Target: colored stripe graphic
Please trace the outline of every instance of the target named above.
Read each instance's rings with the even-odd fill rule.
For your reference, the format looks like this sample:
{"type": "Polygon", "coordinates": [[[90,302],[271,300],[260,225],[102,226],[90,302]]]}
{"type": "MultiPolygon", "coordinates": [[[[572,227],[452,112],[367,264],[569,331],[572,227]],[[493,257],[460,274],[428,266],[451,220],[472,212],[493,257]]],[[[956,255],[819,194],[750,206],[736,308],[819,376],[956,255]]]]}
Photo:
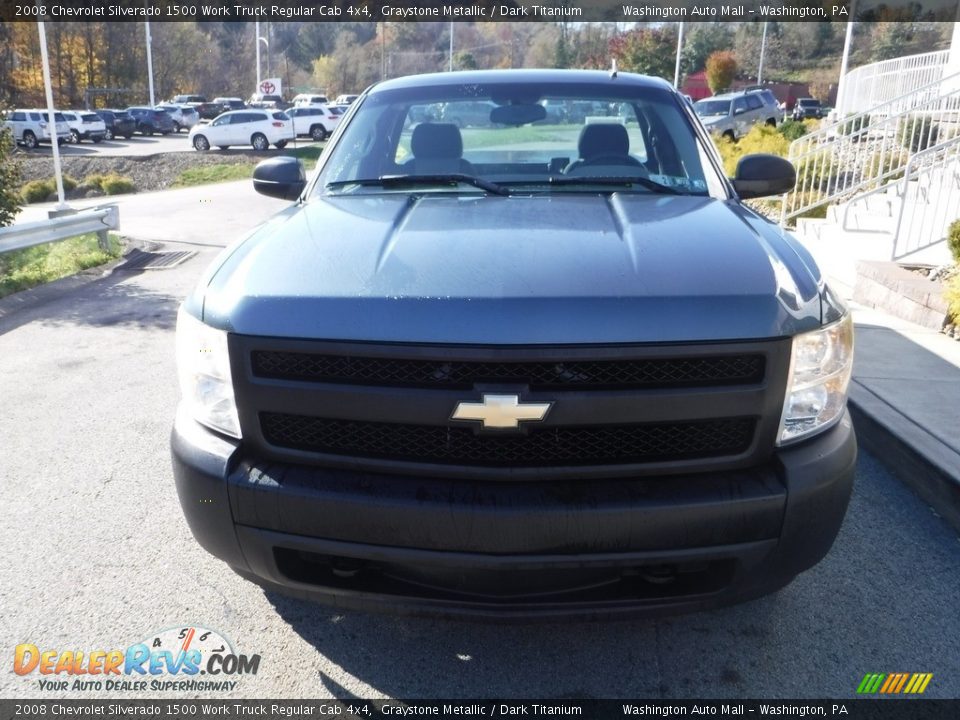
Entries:
{"type": "Polygon", "coordinates": [[[856,690],[857,694],[920,694],[924,693],[933,676],[931,673],[866,673],[856,690]]]}
{"type": "Polygon", "coordinates": [[[875,693],[879,689],[880,685],[887,676],[885,674],[867,673],[864,677],[860,685],[857,690],[857,693],[862,694],[870,694],[875,693]]]}

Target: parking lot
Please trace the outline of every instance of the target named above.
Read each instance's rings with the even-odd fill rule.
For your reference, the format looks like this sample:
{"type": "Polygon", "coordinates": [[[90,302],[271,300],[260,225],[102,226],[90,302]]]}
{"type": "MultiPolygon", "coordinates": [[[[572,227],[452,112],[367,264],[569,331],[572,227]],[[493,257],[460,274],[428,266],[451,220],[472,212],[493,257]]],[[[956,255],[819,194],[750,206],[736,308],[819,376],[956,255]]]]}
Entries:
{"type": "MultiPolygon", "coordinates": [[[[103,156],[126,157],[139,157],[172,152],[197,152],[191,145],[185,132],[176,134],[145,136],[135,135],[129,139],[105,140],[99,143],[84,140],[80,144],[66,143],[60,145],[60,154],[65,157],[88,157],[103,156]]],[[[212,149],[209,153],[215,155],[228,154],[252,150],[249,145],[242,146],[238,145],[226,150],[212,149]]],[[[49,144],[43,144],[37,148],[24,152],[30,155],[52,156],[52,150],[49,144]]],[[[308,138],[302,137],[290,143],[287,147],[294,147],[314,144],[308,138]]]]}
{"type": "MultiPolygon", "coordinates": [[[[0,303],[0,439],[0,503],[11,520],[0,526],[0,597],[6,610],[0,620],[0,647],[26,642],[53,649],[123,648],[163,629],[190,625],[215,629],[231,640],[237,652],[262,655],[259,673],[241,678],[231,697],[538,697],[548,698],[659,697],[852,697],[865,672],[933,672],[926,697],[960,697],[960,623],[953,600],[960,595],[960,543],[956,534],[868,454],[861,454],[853,500],[838,541],[825,561],[776,595],[730,609],[657,620],[505,626],[347,613],[261,591],[200,550],[187,529],[174,491],[167,441],[178,395],[174,365],[173,333],[177,306],[222,245],[284,204],[254,195],[247,182],[207,188],[202,202],[187,203],[182,191],[126,199],[120,209],[128,233],[147,227],[171,249],[198,249],[197,257],[172,270],[113,274],[76,287],[50,289],[0,303]]],[[[37,678],[0,674],[3,697],[37,697],[37,678]]]]}

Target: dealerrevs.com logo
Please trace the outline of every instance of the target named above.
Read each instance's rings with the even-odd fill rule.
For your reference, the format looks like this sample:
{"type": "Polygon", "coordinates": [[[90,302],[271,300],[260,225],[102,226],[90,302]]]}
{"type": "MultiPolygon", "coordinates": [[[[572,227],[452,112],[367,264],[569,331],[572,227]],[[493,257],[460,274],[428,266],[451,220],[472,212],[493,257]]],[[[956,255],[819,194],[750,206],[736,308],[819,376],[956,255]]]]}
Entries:
{"type": "Polygon", "coordinates": [[[40,691],[95,691],[118,692],[175,691],[232,691],[239,685],[238,676],[257,675],[261,658],[259,654],[237,654],[229,640],[219,632],[198,626],[187,626],[162,630],[124,649],[90,650],[43,648],[31,643],[17,644],[14,653],[14,672],[18,675],[36,679],[40,691]]]}

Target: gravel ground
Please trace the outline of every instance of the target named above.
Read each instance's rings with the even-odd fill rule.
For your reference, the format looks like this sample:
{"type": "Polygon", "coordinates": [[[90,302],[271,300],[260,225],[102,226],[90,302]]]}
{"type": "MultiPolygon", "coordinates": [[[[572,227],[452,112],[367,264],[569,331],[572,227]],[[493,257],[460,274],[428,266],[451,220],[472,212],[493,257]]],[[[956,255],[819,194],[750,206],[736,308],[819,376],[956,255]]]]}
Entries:
{"type": "MultiPolygon", "coordinates": [[[[272,154],[238,150],[206,154],[177,152],[135,157],[99,156],[79,157],[62,157],[63,172],[79,181],[89,175],[115,173],[130,177],[133,181],[138,192],[148,192],[169,188],[183,170],[195,167],[223,164],[254,164],[272,154]]],[[[50,178],[54,175],[53,159],[49,157],[22,155],[21,174],[23,183],[50,178]]]]}

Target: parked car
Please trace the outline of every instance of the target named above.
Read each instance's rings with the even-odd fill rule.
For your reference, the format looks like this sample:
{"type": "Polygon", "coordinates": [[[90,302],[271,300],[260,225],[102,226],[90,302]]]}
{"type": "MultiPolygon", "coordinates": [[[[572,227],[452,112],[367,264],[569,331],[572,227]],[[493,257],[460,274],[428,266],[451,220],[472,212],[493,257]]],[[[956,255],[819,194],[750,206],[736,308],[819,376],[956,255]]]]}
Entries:
{"type": "Polygon", "coordinates": [[[497,107],[496,103],[489,101],[462,101],[458,100],[445,103],[440,113],[441,122],[450,123],[459,128],[474,126],[487,127],[491,125],[491,113],[497,107]]]}
{"type": "Polygon", "coordinates": [[[122,137],[128,139],[133,135],[136,130],[136,120],[124,110],[105,109],[95,111],[103,120],[105,124],[105,139],[112,140],[118,137],[122,137]]]}
{"type": "Polygon", "coordinates": [[[79,143],[83,140],[89,140],[96,144],[103,141],[106,135],[106,127],[102,118],[94,112],[88,111],[75,111],[65,110],[60,113],[66,121],[70,130],[70,138],[73,143],[79,143]]]}
{"type": "Polygon", "coordinates": [[[194,106],[201,120],[210,120],[216,117],[226,110],[223,104],[219,102],[212,101],[199,104],[194,106]]]}
{"type": "Polygon", "coordinates": [[[747,198],[779,195],[794,186],[796,174],[788,160],[770,155],[745,155],[731,180],[706,130],[669,83],[624,72],[508,70],[425,75],[378,82],[344,119],[308,182],[300,159],[276,156],[254,169],[255,189],[283,201],[282,212],[221,254],[179,310],[177,354],[182,397],[171,437],[175,481],[183,511],[197,542],[244,577],[270,588],[347,607],[507,618],[687,611],[740,602],[777,590],[825,557],[840,528],[851,493],[857,453],[846,397],[852,362],[852,319],[803,245],[745,204],[747,198]],[[544,126],[543,96],[631,106],[635,120],[544,126]],[[462,132],[448,121],[405,124],[413,105],[456,104],[466,98],[496,105],[485,132],[462,132]]]}
{"type": "Polygon", "coordinates": [[[239,97],[216,97],[212,102],[218,105],[222,108],[222,112],[245,109],[247,104],[239,97]]]}
{"type": "Polygon", "coordinates": [[[199,115],[195,107],[188,105],[181,105],[161,104],[155,108],[164,111],[169,114],[171,119],[174,133],[179,133],[181,129],[188,130],[199,122],[199,115]]]}
{"type": "Polygon", "coordinates": [[[281,95],[273,94],[267,94],[255,93],[247,100],[247,106],[255,108],[284,110],[287,106],[281,95]]]}
{"type": "Polygon", "coordinates": [[[293,106],[306,105],[327,105],[329,101],[325,95],[319,94],[303,93],[294,97],[292,102],[293,106]]]}
{"type": "Polygon", "coordinates": [[[197,94],[182,94],[173,96],[168,102],[167,104],[174,105],[189,104],[193,105],[200,104],[207,102],[205,96],[197,94]]]}
{"type": "Polygon", "coordinates": [[[266,150],[271,144],[282,149],[294,136],[293,122],[285,112],[253,109],[239,111],[231,111],[222,114],[208,124],[198,125],[191,130],[188,137],[195,150],[205,151],[214,145],[224,150],[235,145],[250,145],[256,150],[266,150]]]}
{"type": "Polygon", "coordinates": [[[359,98],[359,95],[353,94],[340,94],[335,100],[334,104],[341,105],[348,105],[352,104],[355,100],[359,98]]]}
{"type": "Polygon", "coordinates": [[[44,109],[16,109],[9,113],[4,121],[4,126],[10,128],[15,142],[22,144],[29,149],[35,148],[41,143],[51,143],[54,136],[60,144],[70,140],[71,132],[66,120],[59,111],[54,114],[55,130],[51,132],[48,122],[48,111],[44,109]]]}
{"type": "Polygon", "coordinates": [[[809,118],[821,118],[827,115],[819,100],[812,98],[799,98],[794,107],[792,114],[793,120],[801,120],[809,118]]]}
{"type": "Polygon", "coordinates": [[[709,132],[729,137],[732,141],[745,134],[757,123],[764,123],[775,126],[782,120],[782,114],[779,109],[777,100],[770,90],[747,90],[718,95],[695,102],[693,108],[709,132]]]}
{"type": "Polygon", "coordinates": [[[317,141],[326,140],[336,127],[339,122],[341,115],[339,111],[332,111],[321,105],[314,106],[295,106],[285,111],[292,119],[294,129],[296,136],[308,136],[317,141]]]}
{"type": "Polygon", "coordinates": [[[174,126],[173,121],[169,113],[160,109],[142,106],[127,107],[127,112],[133,117],[136,122],[136,131],[141,134],[147,136],[155,134],[161,134],[165,135],[174,131],[174,126]]]}

